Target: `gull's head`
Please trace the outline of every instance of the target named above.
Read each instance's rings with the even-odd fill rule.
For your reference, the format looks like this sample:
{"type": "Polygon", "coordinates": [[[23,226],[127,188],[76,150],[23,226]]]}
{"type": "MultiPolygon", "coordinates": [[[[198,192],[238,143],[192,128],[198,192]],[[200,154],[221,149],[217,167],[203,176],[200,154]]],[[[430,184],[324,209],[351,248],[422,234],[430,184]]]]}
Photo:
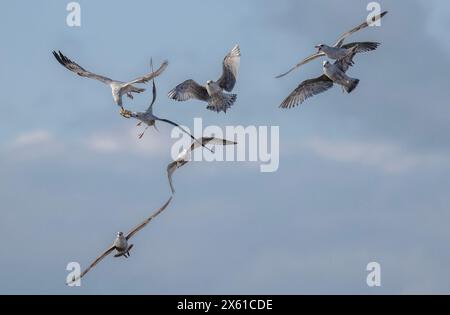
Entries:
{"type": "Polygon", "coordinates": [[[331,63],[327,60],[326,60],[324,61],[323,62],[323,67],[328,67],[330,64],[331,63]]]}
{"type": "Polygon", "coordinates": [[[325,45],[323,44],[318,44],[320,45],[316,45],[315,48],[317,48],[318,52],[321,52],[323,48],[325,45]]]}
{"type": "Polygon", "coordinates": [[[123,232],[117,232],[117,237],[122,237],[123,236],[123,232]]]}
{"type": "Polygon", "coordinates": [[[209,86],[214,82],[211,80],[209,80],[206,82],[207,86],[209,86]]]}

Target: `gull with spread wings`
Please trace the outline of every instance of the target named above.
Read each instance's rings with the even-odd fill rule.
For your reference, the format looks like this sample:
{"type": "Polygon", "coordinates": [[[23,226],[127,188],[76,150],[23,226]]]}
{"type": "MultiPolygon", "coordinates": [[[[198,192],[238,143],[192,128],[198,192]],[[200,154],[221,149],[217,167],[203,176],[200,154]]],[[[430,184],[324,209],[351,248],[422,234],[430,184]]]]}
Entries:
{"type": "Polygon", "coordinates": [[[323,92],[333,87],[334,83],[341,85],[346,92],[350,93],[355,89],[359,82],[359,79],[351,78],[345,74],[348,69],[353,63],[353,58],[359,49],[355,45],[345,57],[334,62],[333,64],[328,61],[323,61],[323,75],[316,78],[303,81],[282,103],[279,107],[284,108],[292,108],[304,102],[308,98],[323,92]]]}
{"type": "Polygon", "coordinates": [[[239,45],[236,45],[226,56],[223,61],[223,72],[221,77],[217,81],[209,80],[206,82],[206,86],[202,86],[192,79],[187,80],[177,86],[167,94],[169,98],[179,101],[186,101],[190,99],[195,99],[207,102],[208,104],[207,109],[218,112],[226,112],[234,103],[238,95],[234,94],[224,93],[223,91],[231,92],[235,85],[237,78],[241,55],[239,45]]]}
{"type": "Polygon", "coordinates": [[[60,64],[69,70],[83,77],[94,79],[109,85],[112,91],[112,95],[115,103],[121,107],[122,113],[124,110],[122,102],[122,97],[125,93],[130,99],[134,99],[132,93],[140,93],[145,91],[145,89],[134,86],[134,84],[138,84],[145,83],[160,75],[164,71],[168,65],[168,61],[164,61],[158,70],[137,78],[128,82],[123,82],[111,79],[91,72],[86,70],[82,67],[76,63],[71,60],[60,52],[53,51],[53,55],[60,64]]]}
{"type": "Polygon", "coordinates": [[[104,252],[93,261],[87,269],[86,269],[77,277],[74,276],[67,284],[72,283],[80,279],[85,275],[102,260],[107,256],[116,250],[115,258],[123,256],[123,257],[128,258],[130,255],[130,251],[134,245],[128,243],[131,238],[143,228],[152,220],[167,208],[173,197],[170,197],[168,201],[159,209],[149,217],[140,224],[133,229],[126,235],[122,232],[118,232],[116,238],[111,246],[104,252]]]}
{"type": "Polygon", "coordinates": [[[222,146],[229,145],[236,145],[238,142],[212,137],[203,137],[199,140],[193,141],[188,149],[183,150],[174,161],[167,165],[167,170],[168,178],[170,187],[173,195],[174,191],[175,192],[172,181],[172,176],[176,169],[180,168],[186,164],[190,161],[190,156],[191,152],[200,147],[200,145],[224,145],[222,146]]]}
{"type": "Polygon", "coordinates": [[[356,27],[345,33],[341,35],[333,46],[322,44],[315,46],[318,50],[317,52],[304,59],[292,68],[286,72],[280,75],[276,76],[276,78],[280,78],[288,74],[294,70],[307,63],[313,60],[326,55],[329,59],[338,60],[345,57],[349,52],[352,48],[357,47],[356,53],[361,53],[375,50],[381,44],[376,42],[355,42],[344,44],[345,39],[346,39],[350,36],[356,32],[365,28],[381,19],[385,15],[389,12],[385,11],[380,14],[373,17],[369,25],[368,21],[366,21],[356,27]]]}

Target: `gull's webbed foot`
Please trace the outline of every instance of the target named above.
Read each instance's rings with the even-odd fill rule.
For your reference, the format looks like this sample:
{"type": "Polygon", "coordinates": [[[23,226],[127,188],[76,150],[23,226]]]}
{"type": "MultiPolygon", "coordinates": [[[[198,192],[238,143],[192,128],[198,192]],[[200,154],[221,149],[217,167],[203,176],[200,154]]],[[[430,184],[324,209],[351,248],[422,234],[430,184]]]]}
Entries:
{"type": "Polygon", "coordinates": [[[121,106],[120,115],[123,116],[125,118],[131,118],[131,113],[130,111],[125,109],[122,107],[121,106]]]}

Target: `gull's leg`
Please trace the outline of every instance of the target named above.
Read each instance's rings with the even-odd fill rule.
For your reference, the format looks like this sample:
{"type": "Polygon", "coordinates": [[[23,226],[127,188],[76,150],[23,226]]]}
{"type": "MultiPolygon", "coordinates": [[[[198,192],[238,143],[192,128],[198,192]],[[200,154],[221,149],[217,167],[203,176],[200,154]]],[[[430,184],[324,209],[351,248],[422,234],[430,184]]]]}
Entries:
{"type": "Polygon", "coordinates": [[[128,96],[131,100],[132,99],[134,98],[131,92],[128,92],[127,94],[127,98],[128,96]]]}

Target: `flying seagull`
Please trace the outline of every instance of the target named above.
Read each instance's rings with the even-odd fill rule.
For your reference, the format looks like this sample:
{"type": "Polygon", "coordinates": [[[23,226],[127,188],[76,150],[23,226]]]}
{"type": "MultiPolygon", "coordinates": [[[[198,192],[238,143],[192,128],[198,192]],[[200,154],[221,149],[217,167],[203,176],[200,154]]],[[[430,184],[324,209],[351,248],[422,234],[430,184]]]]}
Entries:
{"type": "Polygon", "coordinates": [[[337,60],[345,57],[353,47],[357,47],[356,53],[361,53],[375,50],[381,44],[376,42],[355,42],[344,44],[345,39],[354,33],[369,26],[379,20],[389,12],[385,11],[378,15],[372,18],[371,24],[366,21],[354,28],[349,31],[342,34],[338,39],[333,46],[329,46],[324,44],[314,46],[319,50],[303,60],[286,72],[280,75],[276,76],[276,78],[280,78],[288,74],[299,67],[313,60],[326,55],[330,59],[337,60]]]}
{"type": "Polygon", "coordinates": [[[77,277],[74,276],[68,284],[76,281],[80,279],[85,275],[103,259],[114,251],[116,251],[115,258],[123,256],[123,257],[128,258],[130,255],[130,251],[134,245],[127,243],[131,238],[143,228],[153,219],[166,209],[173,197],[170,197],[168,201],[158,210],[140,224],[133,229],[126,235],[122,232],[118,232],[116,238],[111,246],[93,261],[90,266],[86,269],[77,277]]]}
{"type": "MultiPolygon", "coordinates": [[[[152,82],[152,92],[153,96],[149,108],[144,112],[134,112],[127,110],[122,111],[121,113],[124,117],[128,118],[132,117],[140,121],[136,126],[141,126],[143,122],[146,126],[142,133],[139,134],[139,140],[143,137],[147,129],[151,126],[158,130],[156,126],[156,121],[161,121],[177,127],[192,138],[195,142],[196,138],[178,124],[170,120],[157,117],[153,113],[153,106],[156,100],[157,94],[155,80],[153,77],[152,82]]],[[[152,59],[151,62],[151,68],[153,68],[152,59]]]]}
{"type": "Polygon", "coordinates": [[[316,78],[303,81],[282,103],[279,107],[284,108],[292,108],[304,102],[308,98],[323,92],[331,88],[334,83],[341,85],[346,92],[350,93],[355,89],[359,82],[359,79],[354,79],[347,76],[346,72],[353,63],[353,58],[359,49],[355,45],[345,57],[336,61],[332,64],[328,61],[323,61],[323,75],[316,78]]]}
{"type": "Polygon", "coordinates": [[[164,71],[168,65],[168,61],[164,61],[158,70],[154,72],[152,72],[128,82],[124,82],[113,80],[109,78],[96,74],[86,70],[82,67],[68,58],[59,51],[58,53],[53,50],[53,55],[60,64],[69,70],[79,75],[80,76],[95,79],[108,85],[109,85],[112,91],[112,95],[115,103],[120,106],[122,111],[124,110],[122,102],[122,97],[125,93],[130,99],[134,99],[132,93],[140,93],[145,91],[145,89],[136,87],[133,85],[136,84],[145,83],[160,75],[164,71]]]}
{"type": "Polygon", "coordinates": [[[192,79],[187,80],[177,86],[167,94],[169,98],[179,101],[186,101],[190,99],[195,99],[207,102],[208,104],[207,109],[218,112],[226,112],[234,103],[238,95],[234,94],[224,93],[223,90],[230,92],[232,91],[235,85],[238,73],[238,69],[240,64],[240,59],[241,55],[239,45],[236,45],[226,56],[223,61],[223,72],[221,77],[217,81],[209,80],[206,82],[206,86],[202,86],[192,79]]]}
{"type": "Polygon", "coordinates": [[[213,137],[202,137],[201,139],[196,141],[192,142],[189,148],[182,151],[174,161],[167,165],[167,170],[168,178],[170,187],[173,195],[175,192],[172,181],[172,176],[176,169],[181,167],[190,161],[190,153],[202,145],[209,145],[207,144],[216,145],[236,145],[237,142],[227,140],[213,137]]]}

